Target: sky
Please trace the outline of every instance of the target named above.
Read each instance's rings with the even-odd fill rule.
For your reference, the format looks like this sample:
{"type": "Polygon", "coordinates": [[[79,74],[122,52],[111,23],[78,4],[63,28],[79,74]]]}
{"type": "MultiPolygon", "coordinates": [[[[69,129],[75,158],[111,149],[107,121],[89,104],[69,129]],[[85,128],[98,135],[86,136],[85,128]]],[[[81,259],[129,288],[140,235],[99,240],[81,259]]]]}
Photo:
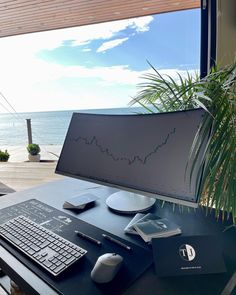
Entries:
{"type": "MultiPolygon", "coordinates": [[[[200,10],[194,9],[112,22],[86,26],[8,37],[0,39],[0,93],[4,95],[17,112],[64,110],[73,110],[97,108],[125,107],[138,92],[137,85],[145,80],[141,77],[146,73],[151,71],[148,61],[162,73],[167,73],[176,78],[176,72],[185,74],[186,70],[195,72],[199,70],[200,58],[200,10]]],[[[0,97],[0,113],[7,112],[10,108],[4,99],[0,97]]]]}

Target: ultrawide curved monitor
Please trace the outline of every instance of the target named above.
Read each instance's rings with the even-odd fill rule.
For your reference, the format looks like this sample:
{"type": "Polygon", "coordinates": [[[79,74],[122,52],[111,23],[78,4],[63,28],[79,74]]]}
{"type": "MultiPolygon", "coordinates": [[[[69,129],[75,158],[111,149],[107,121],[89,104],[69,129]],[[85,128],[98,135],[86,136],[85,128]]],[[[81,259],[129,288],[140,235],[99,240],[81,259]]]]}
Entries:
{"type": "Polygon", "coordinates": [[[198,174],[201,165],[196,165],[190,182],[190,175],[191,165],[187,165],[193,140],[205,113],[201,108],[193,110],[163,113],[138,115],[134,114],[128,115],[94,114],[88,113],[73,113],[71,121],[56,169],[57,173],[85,180],[134,192],[143,195],[186,205],[197,206],[198,198],[198,174]]]}

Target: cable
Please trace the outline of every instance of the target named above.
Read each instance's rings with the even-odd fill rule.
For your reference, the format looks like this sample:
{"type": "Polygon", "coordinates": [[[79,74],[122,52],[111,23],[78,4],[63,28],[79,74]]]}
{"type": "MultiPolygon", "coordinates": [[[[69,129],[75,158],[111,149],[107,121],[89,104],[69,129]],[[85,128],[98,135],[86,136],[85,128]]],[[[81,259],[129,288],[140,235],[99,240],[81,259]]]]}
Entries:
{"type": "MultiPolygon", "coordinates": [[[[3,94],[4,93],[0,92],[0,97],[4,99],[7,104],[8,104],[13,111],[15,113],[13,113],[6,108],[0,101],[0,103],[5,110],[7,110],[7,112],[16,117],[16,119],[20,120],[21,122],[23,119],[24,123],[26,119],[21,116],[12,105],[8,100],[3,94]]],[[[58,158],[59,156],[49,151],[45,148],[43,147],[45,146],[41,145],[41,150],[42,150],[47,153],[50,154],[51,154],[57,157],[58,158]]],[[[37,135],[35,136],[42,140],[43,143],[44,139],[44,138],[40,136],[40,135],[36,133],[38,132],[33,131],[34,135],[37,135]]]]}
{"type": "MultiPolygon", "coordinates": [[[[0,93],[0,98],[4,99],[4,100],[7,104],[13,111],[12,113],[6,106],[4,106],[0,101],[0,104],[8,113],[12,115],[17,119],[21,121],[24,121],[24,123],[26,119],[21,116],[12,105],[4,95],[1,91],[0,93]]],[[[44,139],[36,133],[34,132],[35,135],[39,138],[44,139]]]]}
{"type": "Polygon", "coordinates": [[[0,104],[7,112],[12,114],[13,115],[15,114],[13,113],[5,106],[0,102],[0,104]]]}
{"type": "MultiPolygon", "coordinates": [[[[15,116],[15,118],[21,121],[23,120],[25,122],[26,119],[21,116],[12,105],[4,95],[1,91],[0,93],[0,97],[4,99],[4,100],[13,111],[12,113],[6,106],[4,106],[0,101],[0,105],[9,113],[14,116],[15,116]]],[[[39,138],[43,143],[44,139],[44,138],[40,136],[40,135],[36,133],[38,132],[33,131],[34,135],[39,138]]],[[[41,149],[46,152],[49,153],[51,153],[43,147],[41,145],[41,149]]]]}
{"type": "MultiPolygon", "coordinates": [[[[0,92],[1,97],[3,98],[13,111],[18,117],[22,119],[22,118],[17,112],[15,109],[10,103],[7,99],[3,94],[4,93],[0,92]]],[[[12,114],[10,111],[9,112],[12,114]]]]}

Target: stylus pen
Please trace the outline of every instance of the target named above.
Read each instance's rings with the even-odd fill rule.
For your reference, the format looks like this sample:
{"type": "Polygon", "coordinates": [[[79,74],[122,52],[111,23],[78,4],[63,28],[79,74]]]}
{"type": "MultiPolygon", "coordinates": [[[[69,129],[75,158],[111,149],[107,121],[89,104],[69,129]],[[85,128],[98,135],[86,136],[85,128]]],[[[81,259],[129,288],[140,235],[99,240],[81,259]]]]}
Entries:
{"type": "Polygon", "coordinates": [[[103,237],[108,240],[126,249],[127,250],[131,250],[131,247],[123,243],[116,239],[115,239],[112,237],[105,234],[102,234],[103,237]]]}
{"type": "Polygon", "coordinates": [[[90,236],[88,236],[88,235],[76,230],[75,233],[79,236],[94,243],[98,245],[102,245],[101,241],[97,240],[94,238],[90,236]]]}

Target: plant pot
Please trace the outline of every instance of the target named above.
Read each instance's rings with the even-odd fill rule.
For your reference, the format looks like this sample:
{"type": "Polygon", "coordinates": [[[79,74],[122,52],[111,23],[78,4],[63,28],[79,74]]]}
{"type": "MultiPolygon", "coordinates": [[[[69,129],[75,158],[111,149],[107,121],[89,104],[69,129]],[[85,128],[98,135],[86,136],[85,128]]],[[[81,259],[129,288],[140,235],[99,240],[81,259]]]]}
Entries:
{"type": "Polygon", "coordinates": [[[40,154],[34,155],[28,154],[28,157],[29,161],[34,162],[39,162],[40,160],[40,154]]]}

